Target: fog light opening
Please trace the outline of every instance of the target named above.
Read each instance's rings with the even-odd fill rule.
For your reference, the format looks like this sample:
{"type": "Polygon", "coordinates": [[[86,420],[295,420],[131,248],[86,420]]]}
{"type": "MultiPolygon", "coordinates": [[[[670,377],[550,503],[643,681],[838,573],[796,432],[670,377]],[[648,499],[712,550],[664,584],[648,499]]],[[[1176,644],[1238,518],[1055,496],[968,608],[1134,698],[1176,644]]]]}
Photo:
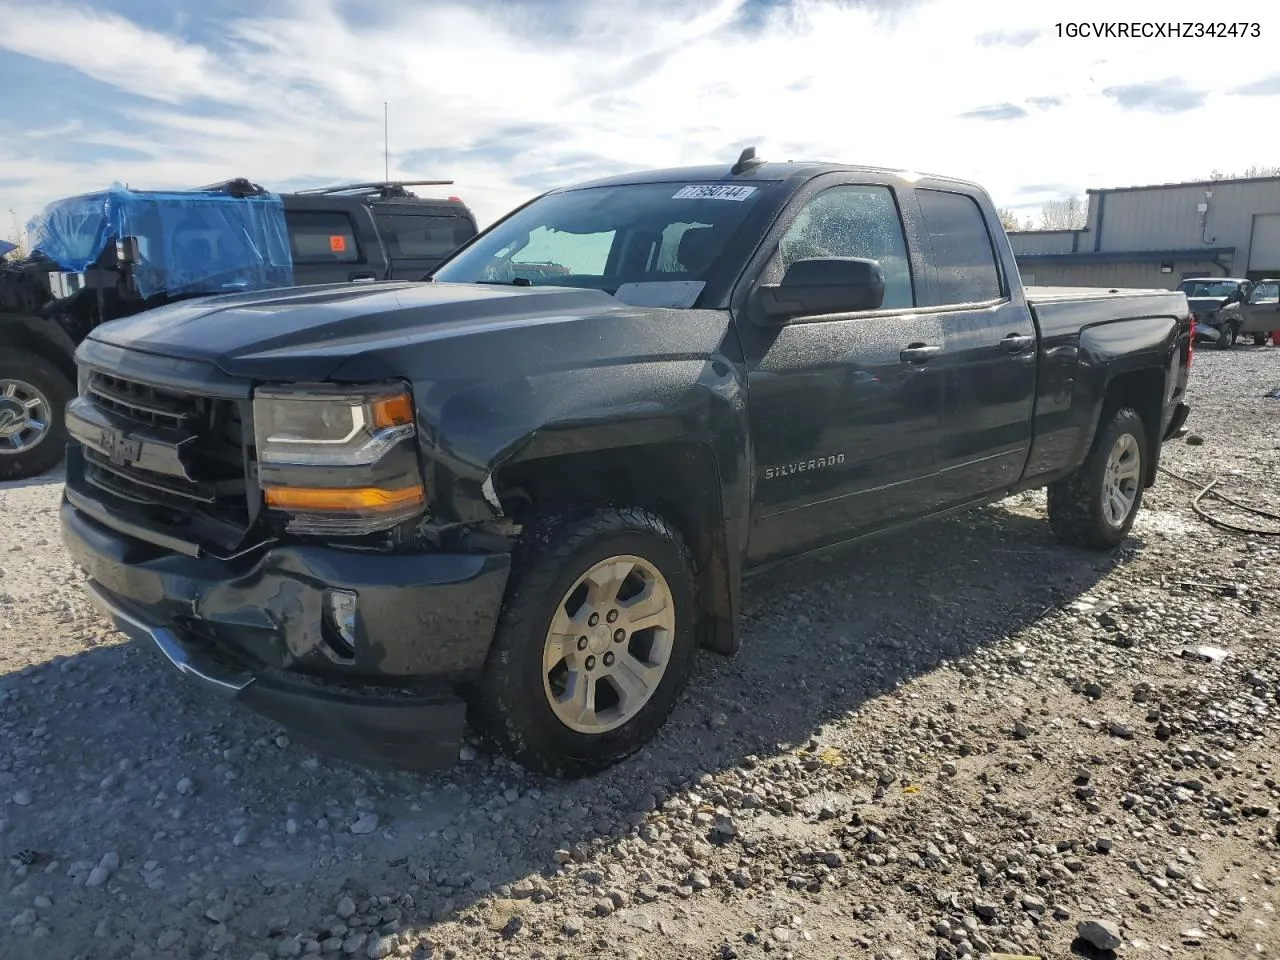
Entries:
{"type": "Polygon", "coordinates": [[[329,646],[338,657],[345,660],[354,659],[357,634],[356,620],[358,595],[354,592],[342,590],[327,590],[326,595],[326,606],[322,633],[329,646]]]}

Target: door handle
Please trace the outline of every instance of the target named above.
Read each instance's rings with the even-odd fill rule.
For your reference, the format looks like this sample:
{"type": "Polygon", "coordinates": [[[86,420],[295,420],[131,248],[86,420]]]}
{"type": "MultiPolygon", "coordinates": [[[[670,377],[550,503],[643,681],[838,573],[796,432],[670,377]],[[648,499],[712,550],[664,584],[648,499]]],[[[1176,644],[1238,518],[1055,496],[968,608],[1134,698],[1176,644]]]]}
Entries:
{"type": "Polygon", "coordinates": [[[900,360],[904,362],[921,363],[942,352],[941,347],[935,345],[913,344],[900,351],[900,360]]]}
{"type": "Polygon", "coordinates": [[[1035,341],[1034,336],[1014,333],[1011,333],[1003,338],[1001,342],[1010,353],[1018,353],[1033,345],[1035,341]]]}

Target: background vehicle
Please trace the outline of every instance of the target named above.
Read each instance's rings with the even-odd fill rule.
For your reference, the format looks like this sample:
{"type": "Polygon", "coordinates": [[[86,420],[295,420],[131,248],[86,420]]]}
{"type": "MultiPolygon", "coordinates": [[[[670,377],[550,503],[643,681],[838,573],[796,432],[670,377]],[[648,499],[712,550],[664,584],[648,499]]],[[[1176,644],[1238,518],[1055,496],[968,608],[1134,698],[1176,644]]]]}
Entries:
{"type": "Polygon", "coordinates": [[[1215,278],[1188,279],[1179,284],[1178,290],[1184,293],[1195,316],[1197,337],[1215,342],[1219,348],[1228,349],[1234,345],[1243,328],[1242,305],[1248,300],[1251,287],[1250,280],[1239,278],[1215,278]]]}
{"type": "Polygon", "coordinates": [[[277,196],[242,178],[190,191],[132,191],[120,187],[51,203],[32,225],[33,255],[23,261],[0,264],[0,397],[0,481],[29,477],[54,467],[62,458],[66,440],[62,410],[74,394],[74,347],[99,324],[181,299],[218,293],[337,282],[424,279],[446,255],[477,232],[474,216],[460,199],[419,198],[407,186],[449,183],[441,181],[351,184],[277,196]]]}
{"type": "Polygon", "coordinates": [[[1192,353],[1189,307],[1182,292],[1025,289],[989,195],[966,181],[831,164],[760,162],[749,152],[736,165],[639,172],[548,193],[511,213],[454,254],[427,283],[251,293],[165,307],[99,328],[78,349],[82,393],[67,409],[72,437],[61,517],[65,540],[97,603],[129,635],[159,648],[190,677],[288,725],[327,749],[369,761],[425,767],[456,759],[465,717],[492,744],[539,772],[574,776],[598,770],[637,750],[664,724],[700,647],[735,652],[742,579],[791,558],[1046,486],[1051,527],[1066,543],[1107,550],[1123,541],[1156,474],[1162,443],[1182,425],[1192,353]]]}
{"type": "Polygon", "coordinates": [[[1261,346],[1266,344],[1268,335],[1273,331],[1280,330],[1280,279],[1263,279],[1254,284],[1247,302],[1241,305],[1242,324],[1241,333],[1251,337],[1255,345],[1261,346]]]}

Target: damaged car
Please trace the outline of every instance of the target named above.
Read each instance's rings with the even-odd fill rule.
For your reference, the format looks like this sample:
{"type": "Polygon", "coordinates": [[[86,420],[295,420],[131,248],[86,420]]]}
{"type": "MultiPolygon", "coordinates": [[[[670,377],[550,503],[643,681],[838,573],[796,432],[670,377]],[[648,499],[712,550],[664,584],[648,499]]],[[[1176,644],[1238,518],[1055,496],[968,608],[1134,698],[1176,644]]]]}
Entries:
{"type": "Polygon", "coordinates": [[[1220,349],[1229,349],[1234,346],[1244,329],[1243,305],[1248,301],[1252,285],[1249,280],[1241,278],[1215,278],[1190,278],[1179,284],[1178,290],[1184,293],[1194,314],[1197,338],[1216,343],[1220,349]]]}
{"type": "Polygon", "coordinates": [[[1188,300],[1181,291],[1024,288],[997,211],[984,189],[965,180],[833,163],[760,161],[750,149],[734,164],[641,171],[554,190],[519,207],[454,253],[426,283],[343,284],[224,295],[165,306],[96,328],[77,350],[80,391],[66,412],[71,443],[60,518],[65,542],[100,610],[188,681],[276,720],[319,749],[367,763],[426,769],[456,762],[467,725],[492,748],[548,776],[582,776],[608,768],[652,741],[683,692],[699,649],[730,656],[740,645],[743,584],[801,556],[896,532],[1030,489],[1047,488],[1049,525],[1064,543],[1107,552],[1123,543],[1158,472],[1162,444],[1184,424],[1193,348],[1188,300]]]}

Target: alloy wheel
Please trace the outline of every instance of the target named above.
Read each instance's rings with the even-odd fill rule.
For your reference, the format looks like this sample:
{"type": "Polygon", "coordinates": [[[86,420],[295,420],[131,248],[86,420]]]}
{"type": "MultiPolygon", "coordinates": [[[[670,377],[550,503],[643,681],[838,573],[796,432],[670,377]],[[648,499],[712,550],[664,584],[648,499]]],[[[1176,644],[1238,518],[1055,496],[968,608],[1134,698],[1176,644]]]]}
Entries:
{"type": "Polygon", "coordinates": [[[561,599],[546,635],[542,663],[544,693],[555,716],[567,727],[579,733],[602,734],[621,726],[635,717],[659,687],[669,663],[676,620],[672,593],[666,580],[654,565],[638,556],[620,555],[602,560],[583,573],[561,599]]]}
{"type": "Polygon", "coordinates": [[[0,379],[0,455],[25,453],[43,440],[48,433],[52,412],[50,404],[44,394],[25,381],[10,378],[0,379]]]}
{"type": "Polygon", "coordinates": [[[1103,514],[1109,524],[1117,528],[1123,525],[1133,509],[1138,496],[1141,472],[1141,451],[1137,440],[1131,433],[1123,433],[1117,439],[1110,452],[1105,467],[1101,493],[1103,514]]]}

